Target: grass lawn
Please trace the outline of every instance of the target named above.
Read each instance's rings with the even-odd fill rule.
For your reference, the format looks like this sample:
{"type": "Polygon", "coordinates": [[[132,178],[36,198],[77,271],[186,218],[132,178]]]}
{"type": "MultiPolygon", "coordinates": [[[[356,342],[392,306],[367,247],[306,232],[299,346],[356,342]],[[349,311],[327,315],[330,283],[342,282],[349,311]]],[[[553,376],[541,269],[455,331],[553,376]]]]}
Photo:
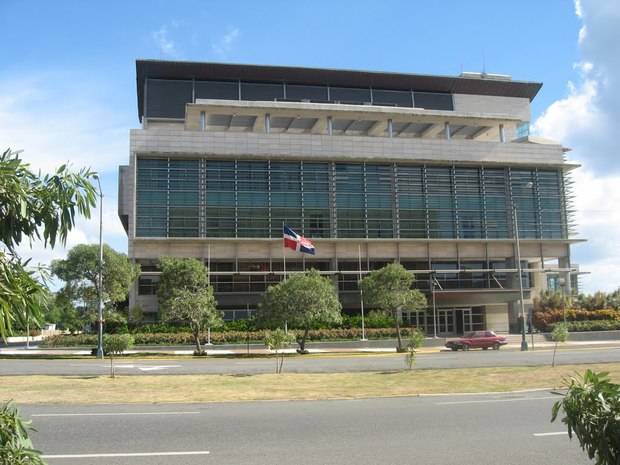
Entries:
{"type": "Polygon", "coordinates": [[[339,399],[396,396],[414,396],[420,394],[455,393],[464,392],[499,392],[533,388],[560,387],[564,377],[590,369],[609,372],[616,382],[620,382],[620,362],[607,364],[571,365],[555,367],[512,367],[465,369],[421,370],[389,372],[315,374],[203,375],[118,376],[114,379],[106,377],[46,376],[7,376],[0,378],[0,401],[12,399],[18,403],[80,404],[119,403],[214,402],[218,401],[339,399]]]}

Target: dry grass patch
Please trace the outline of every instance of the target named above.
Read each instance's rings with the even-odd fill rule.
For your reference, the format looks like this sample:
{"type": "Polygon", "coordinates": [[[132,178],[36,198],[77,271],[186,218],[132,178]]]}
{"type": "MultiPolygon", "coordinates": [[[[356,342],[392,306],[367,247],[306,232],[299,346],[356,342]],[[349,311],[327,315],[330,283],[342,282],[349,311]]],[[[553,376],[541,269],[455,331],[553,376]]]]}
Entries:
{"type": "Polygon", "coordinates": [[[115,379],[107,377],[33,376],[9,376],[0,378],[0,400],[12,399],[19,403],[49,403],[72,404],[198,402],[261,400],[301,400],[398,396],[411,396],[426,394],[494,391],[499,392],[534,388],[559,387],[564,377],[589,368],[598,371],[607,371],[615,381],[620,381],[620,362],[607,364],[569,365],[555,367],[512,367],[465,369],[423,370],[392,372],[314,374],[209,375],[119,376],[115,379]]]}

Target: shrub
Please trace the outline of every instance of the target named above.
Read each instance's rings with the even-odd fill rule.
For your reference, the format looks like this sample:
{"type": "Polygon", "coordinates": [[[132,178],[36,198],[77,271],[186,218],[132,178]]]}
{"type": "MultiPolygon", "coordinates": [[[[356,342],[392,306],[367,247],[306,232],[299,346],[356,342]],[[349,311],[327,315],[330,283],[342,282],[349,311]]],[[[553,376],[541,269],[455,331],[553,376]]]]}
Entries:
{"type": "MultiPolygon", "coordinates": [[[[620,321],[616,320],[595,320],[593,321],[578,321],[568,322],[566,326],[569,332],[603,331],[620,330],[620,321]]],[[[553,324],[548,327],[551,331],[557,326],[562,323],[553,324]]]]}
{"type": "MultiPolygon", "coordinates": [[[[591,310],[573,309],[566,309],[566,318],[567,322],[587,321],[608,320],[614,320],[620,322],[620,311],[612,309],[591,310]]],[[[550,331],[553,324],[564,320],[564,309],[551,309],[543,311],[535,311],[533,314],[533,320],[535,327],[541,331],[550,331]]]]}
{"type": "Polygon", "coordinates": [[[565,414],[561,421],[567,425],[569,437],[576,436],[583,450],[587,453],[589,458],[595,460],[596,465],[617,465],[620,461],[620,385],[611,382],[607,373],[597,373],[588,369],[582,377],[573,377],[566,382],[567,392],[563,399],[555,403],[552,410],[552,422],[555,421],[562,408],[565,414]]]}
{"type": "Polygon", "coordinates": [[[423,345],[425,337],[423,331],[417,329],[413,329],[410,333],[407,342],[407,352],[405,357],[405,361],[407,365],[409,370],[412,370],[415,363],[417,350],[419,347],[423,345]]]}
{"type": "MultiPolygon", "coordinates": [[[[193,343],[192,334],[184,331],[171,333],[133,333],[134,344],[139,345],[184,345],[193,343]]],[[[361,328],[334,328],[328,329],[309,330],[308,341],[329,341],[357,339],[361,338],[361,328]]],[[[41,345],[52,347],[63,347],[92,346],[97,344],[97,335],[83,334],[77,335],[58,335],[45,339],[41,345]]],[[[215,344],[246,343],[249,334],[250,341],[257,342],[263,341],[264,332],[258,331],[229,331],[221,332],[211,332],[211,342],[215,344]]],[[[371,339],[396,338],[396,328],[366,328],[366,336],[371,339]]],[[[401,334],[407,338],[413,328],[401,328],[401,334]]],[[[206,342],[207,335],[204,331],[200,336],[202,344],[206,342]]],[[[289,330],[291,334],[298,335],[302,330],[289,330]]]]}
{"type": "MultiPolygon", "coordinates": [[[[366,328],[390,328],[394,326],[394,320],[392,316],[384,312],[374,310],[365,315],[364,322],[366,328]]],[[[361,328],[361,315],[345,315],[343,318],[342,328],[361,328]]]]}
{"type": "Polygon", "coordinates": [[[116,355],[121,355],[134,344],[134,339],[131,335],[127,334],[111,335],[106,334],[103,338],[103,348],[105,354],[116,355]]]}
{"type": "Polygon", "coordinates": [[[28,430],[33,430],[29,422],[22,420],[17,409],[8,403],[0,406],[0,465],[44,465],[43,461],[40,457],[38,451],[34,449],[28,435],[28,430]]]}
{"type": "Polygon", "coordinates": [[[264,342],[266,347],[270,350],[274,351],[276,356],[276,374],[281,374],[284,360],[284,354],[280,351],[295,341],[295,336],[291,333],[286,333],[282,328],[278,328],[273,331],[266,331],[264,334],[264,342]]]}

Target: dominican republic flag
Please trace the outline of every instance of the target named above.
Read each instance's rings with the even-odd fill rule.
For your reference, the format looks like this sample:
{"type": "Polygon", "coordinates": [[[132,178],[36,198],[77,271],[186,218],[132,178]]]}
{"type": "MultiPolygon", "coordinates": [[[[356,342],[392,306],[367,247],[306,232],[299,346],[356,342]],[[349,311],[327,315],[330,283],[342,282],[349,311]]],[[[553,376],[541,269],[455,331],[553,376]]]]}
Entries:
{"type": "Polygon", "coordinates": [[[283,235],[284,247],[297,251],[308,254],[315,255],[315,248],[312,242],[304,237],[298,234],[291,228],[285,225],[283,227],[283,235]]]}

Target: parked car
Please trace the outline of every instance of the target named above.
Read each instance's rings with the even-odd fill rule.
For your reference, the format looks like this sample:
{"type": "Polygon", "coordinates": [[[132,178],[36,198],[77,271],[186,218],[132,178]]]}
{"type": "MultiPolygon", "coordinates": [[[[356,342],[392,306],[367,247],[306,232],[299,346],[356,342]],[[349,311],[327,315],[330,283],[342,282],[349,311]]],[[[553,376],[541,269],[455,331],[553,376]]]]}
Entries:
{"type": "Polygon", "coordinates": [[[476,331],[467,333],[461,338],[450,340],[444,345],[454,351],[461,349],[465,351],[474,348],[481,348],[486,351],[489,348],[493,348],[493,350],[499,350],[501,346],[507,343],[505,337],[496,335],[493,331],[476,331]]]}

